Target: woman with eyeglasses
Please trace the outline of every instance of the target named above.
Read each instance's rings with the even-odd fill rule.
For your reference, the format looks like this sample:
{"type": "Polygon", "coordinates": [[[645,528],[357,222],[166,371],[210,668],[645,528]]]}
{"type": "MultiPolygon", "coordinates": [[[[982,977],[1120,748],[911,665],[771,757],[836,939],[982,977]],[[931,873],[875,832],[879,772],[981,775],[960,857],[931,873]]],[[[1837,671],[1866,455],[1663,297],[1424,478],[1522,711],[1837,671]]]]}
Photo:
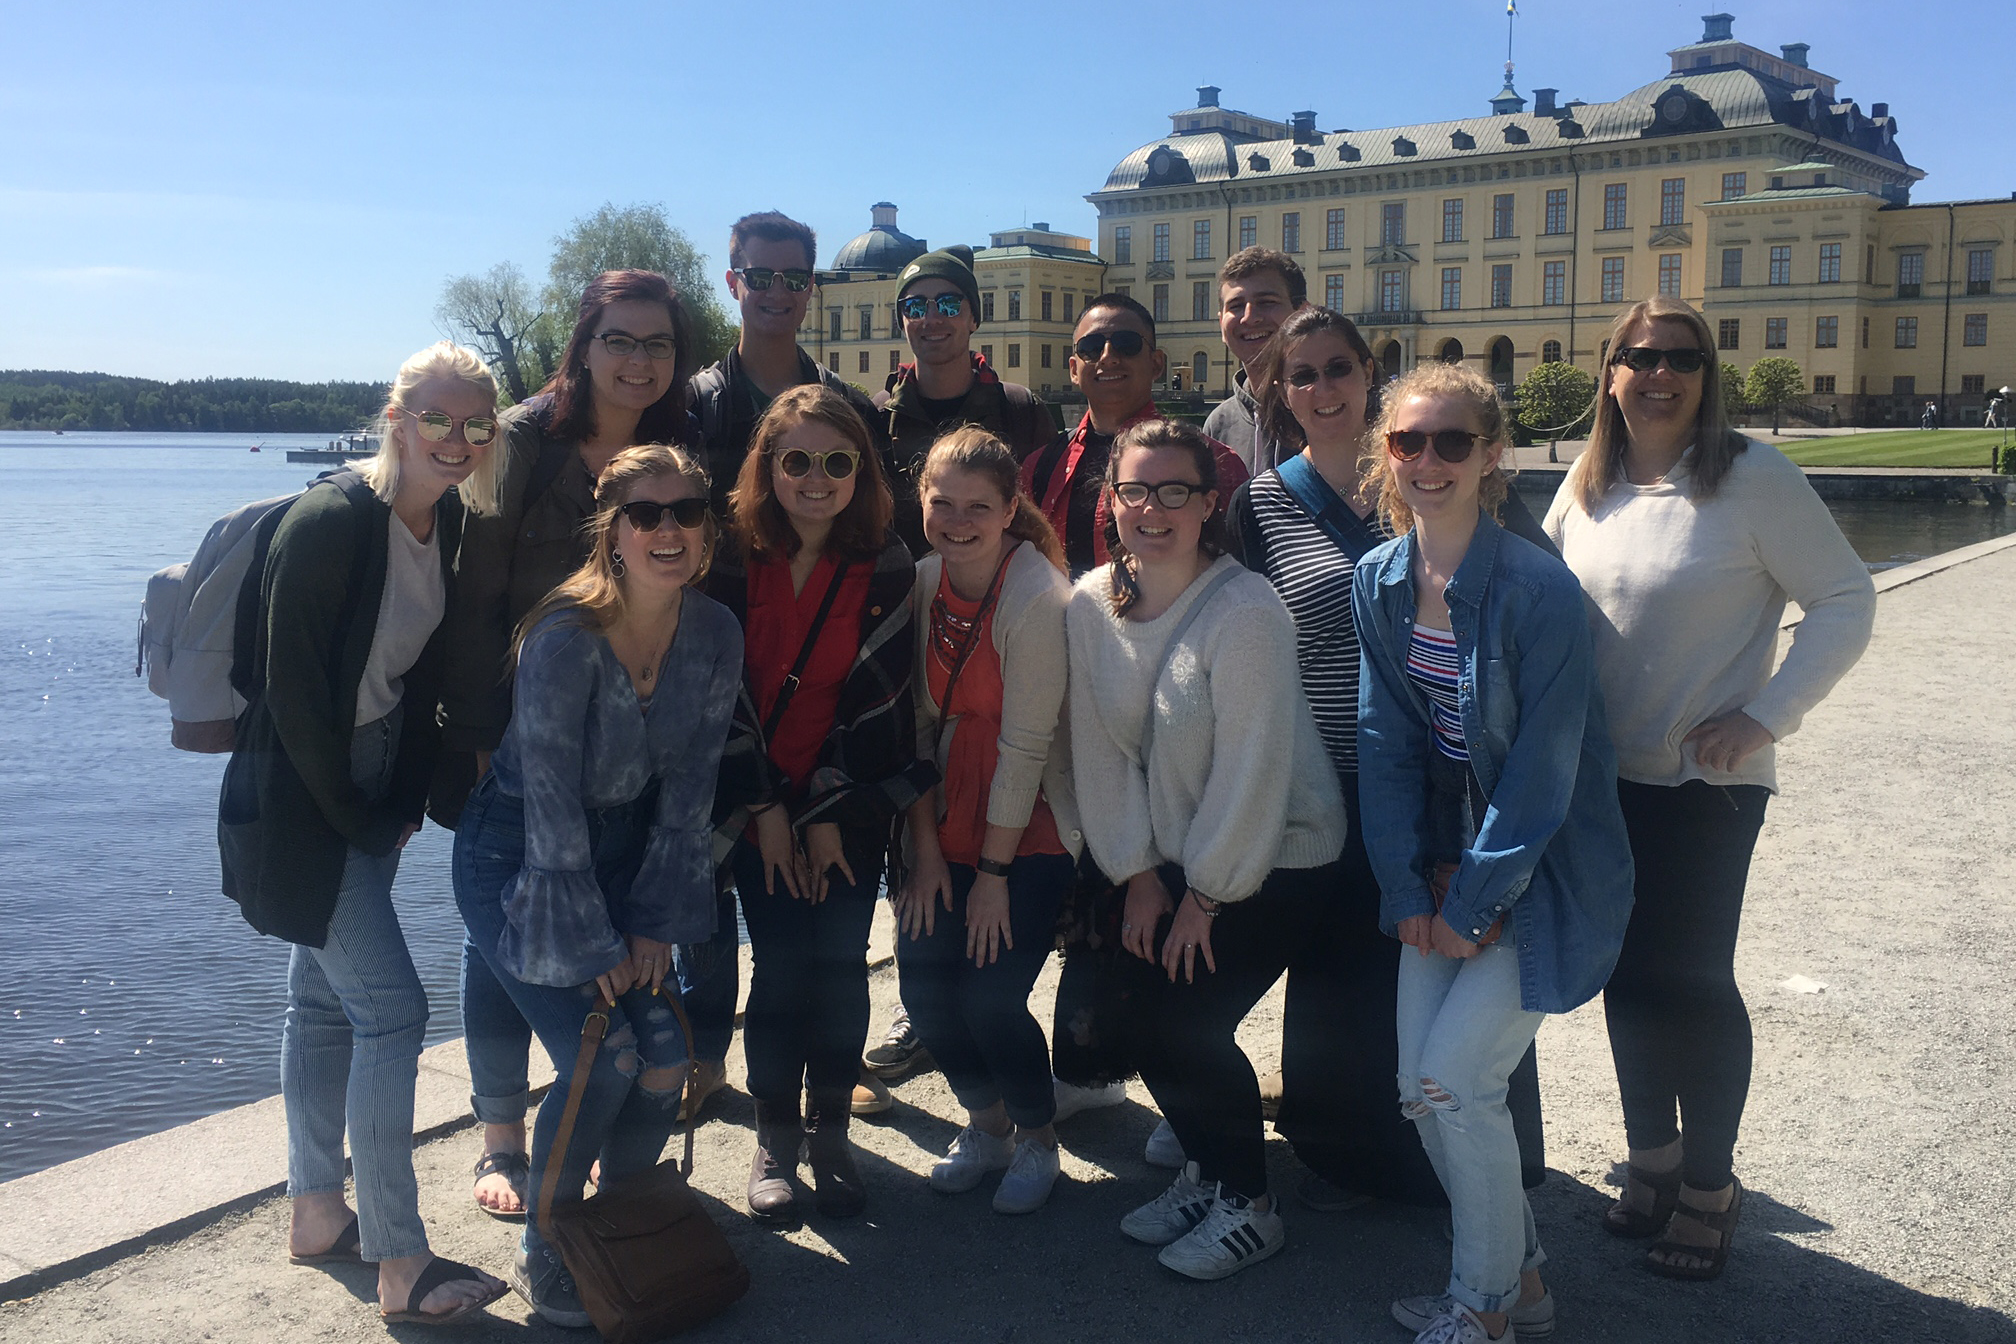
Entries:
{"type": "Polygon", "coordinates": [[[587,561],[527,614],[518,640],[512,718],[490,769],[471,796],[455,843],[455,890],[470,944],[554,1060],[559,1077],[542,1104],[531,1150],[527,1222],[510,1282],[545,1321],[572,1328],[591,1323],[557,1248],[546,1239],[538,1217],[548,1202],[578,1199],[596,1161],[604,1190],[654,1167],[677,1120],[691,1049],[674,1005],[673,944],[707,938],[715,920],[711,816],[719,762],[740,680],[743,637],[731,613],[693,587],[706,574],[715,535],[704,472],[682,450],[647,444],[617,453],[597,481],[587,561]],[[585,1018],[595,1008],[609,1017],[561,1163],[549,1161],[572,1085],[585,1018]]]}
{"type": "Polygon", "coordinates": [[[1773,744],[1794,730],[1858,659],[1869,639],[1875,606],[1872,579],[1803,474],[1774,447],[1746,440],[1727,425],[1712,332],[1692,306],[1659,296],[1628,307],[1612,325],[1595,426],[1545,520],[1592,604],[1598,665],[1617,747],[1621,798],[1637,864],[1637,907],[1604,1000],[1629,1145],[1626,1193],[1605,1213],[1605,1230],[1627,1238],[1657,1238],[1646,1267],[1669,1278],[1713,1279],[1726,1263],[1743,1195],[1731,1160],[1748,1092],[1753,1037],[1732,965],[1749,865],[1770,795],[1777,790],[1773,744]],[[1804,613],[1782,662],[1777,659],[1779,626],[1789,597],[1804,613]]]}
{"type": "Polygon", "coordinates": [[[1502,529],[1491,515],[1506,495],[1507,420],[1492,385],[1469,368],[1431,361],[1386,388],[1377,455],[1366,463],[1383,517],[1397,537],[1368,553],[1353,572],[1351,605],[1363,650],[1357,731],[1361,809],[1367,853],[1381,891],[1381,925],[1401,941],[1396,1011],[1401,1109],[1415,1124],[1451,1205],[1454,1255],[1445,1293],[1397,1299],[1392,1314],[1425,1344],[1466,1344],[1553,1332],[1554,1308],[1537,1271],[1544,1259],[1520,1176],[1519,1150],[1507,1101],[1510,1076],[1548,1013],[1566,1012],[1596,995],[1615,960],[1631,905],[1631,867],[1581,591],[1562,561],[1502,529]]]}
{"type": "MultiPolygon", "coordinates": [[[[514,707],[509,665],[514,632],[532,609],[590,558],[587,522],[594,516],[596,479],[618,452],[638,442],[682,443],[690,439],[687,386],[697,361],[691,322],[677,293],[657,272],[619,270],[601,273],[583,290],[574,328],[553,376],[538,394],[504,413],[497,512],[472,518],[461,545],[456,599],[448,613],[449,651],[441,702],[445,754],[430,799],[430,816],[450,827],[505,731],[514,707]]],[[[525,1211],[527,1070],[531,1030],[472,949],[464,947],[462,993],[474,1115],[484,1126],[473,1196],[479,1207],[500,1218],[521,1219],[525,1211]]],[[[695,1093],[701,1097],[722,1085],[733,1007],[726,1022],[701,1035],[695,1093]]]]}
{"type": "Polygon", "coordinates": [[[466,511],[496,507],[496,383],[477,353],[442,341],[402,364],[379,420],[379,454],[357,471],[338,472],[311,487],[280,515],[259,581],[256,638],[238,648],[248,699],[224,782],[218,822],[224,886],[255,930],[293,942],[280,1071],[288,1132],[289,1251],[295,1264],[375,1263],[382,1319],[438,1325],[471,1317],[506,1290],[500,1279],[430,1253],[412,1162],[414,1091],[429,1006],[391,899],[401,849],[418,829],[439,743],[436,714],[456,546],[466,511]],[[356,1179],[356,1212],[344,1203],[346,1132],[356,1179]]]}
{"type": "Polygon", "coordinates": [[[1077,795],[1099,802],[1082,813],[1086,841],[1099,869],[1126,889],[1119,933],[1139,1005],[1139,1071],[1189,1159],[1167,1191],[1121,1220],[1123,1234],[1160,1249],[1159,1263],[1192,1279],[1219,1280],[1276,1253],[1285,1242],[1283,1223],[1267,1184],[1258,1079],[1235,1038],[1236,1027],[1321,923],[1325,905],[1336,899],[1347,820],[1338,784],[1296,674],[1294,623],[1270,585],[1223,552],[1217,459],[1208,439],[1191,426],[1155,419],[1120,433],[1106,467],[1109,561],[1077,583],[1067,611],[1073,771],[1077,795]]]}
{"type": "Polygon", "coordinates": [[[868,1022],[867,941],[893,821],[932,786],[937,773],[916,755],[910,594],[916,571],[906,547],[890,528],[891,498],[866,426],[845,397],[818,384],[778,395],[759,422],[731,499],[730,545],[710,580],[710,591],[735,612],[746,633],[745,685],[721,778],[722,833],[737,838],[731,862],[754,957],[744,1028],[749,1091],[756,1104],[757,1142],[747,1190],[750,1212],[760,1222],[787,1226],[801,1215],[794,1180],[802,1146],[810,1156],[818,1212],[833,1218],[859,1215],[867,1201],[847,1130],[868,1022]]]}
{"type": "Polygon", "coordinates": [[[1020,490],[1018,463],[1008,445],[981,429],[966,425],[938,440],[918,476],[925,530],[933,551],[920,562],[913,598],[919,751],[944,778],[909,810],[906,832],[910,871],[895,893],[902,998],[923,1040],[967,1114],[967,1122],[930,1174],[932,1188],[948,1194],[971,1191],[992,1172],[1004,1171],[991,1202],[998,1213],[1030,1213],[1044,1205],[1059,1174],[1050,1049],[1027,1001],[1049,953],[1082,840],[1062,724],[1067,675],[1064,611],[1070,592],[1062,549],[1046,519],[1020,490]]]}

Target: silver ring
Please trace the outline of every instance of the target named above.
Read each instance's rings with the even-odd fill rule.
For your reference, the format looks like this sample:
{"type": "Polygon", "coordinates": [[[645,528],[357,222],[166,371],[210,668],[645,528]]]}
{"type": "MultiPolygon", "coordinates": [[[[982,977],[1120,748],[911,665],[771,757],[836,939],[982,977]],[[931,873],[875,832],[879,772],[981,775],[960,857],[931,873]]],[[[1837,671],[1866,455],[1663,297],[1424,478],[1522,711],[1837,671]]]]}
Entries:
{"type": "Polygon", "coordinates": [[[1123,923],[1123,933],[1130,932],[1132,931],[1134,926],[1130,923],[1123,923]]]}
{"type": "Polygon", "coordinates": [[[1194,943],[1184,944],[1184,951],[1194,951],[1198,945],[1194,943]]]}

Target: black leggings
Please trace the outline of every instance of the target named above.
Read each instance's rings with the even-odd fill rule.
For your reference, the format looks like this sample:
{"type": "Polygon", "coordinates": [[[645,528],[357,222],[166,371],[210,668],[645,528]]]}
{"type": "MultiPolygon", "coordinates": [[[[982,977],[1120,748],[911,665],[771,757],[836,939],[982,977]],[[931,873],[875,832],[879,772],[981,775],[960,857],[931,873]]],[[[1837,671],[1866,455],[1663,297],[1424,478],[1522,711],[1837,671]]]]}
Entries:
{"type": "Polygon", "coordinates": [[[1717,786],[1696,779],[1674,787],[1620,781],[1619,794],[1636,868],[1635,903],[1619,960],[1605,990],[1605,1009],[1629,1143],[1634,1150],[1664,1147],[1685,1133],[1684,1180],[1695,1189],[1719,1190],[1732,1180],[1732,1156],[1748,1092],[1752,1061],[1751,1023],[1735,979],[1733,961],[1748,870],[1770,792],[1759,785],[1717,786]]]}

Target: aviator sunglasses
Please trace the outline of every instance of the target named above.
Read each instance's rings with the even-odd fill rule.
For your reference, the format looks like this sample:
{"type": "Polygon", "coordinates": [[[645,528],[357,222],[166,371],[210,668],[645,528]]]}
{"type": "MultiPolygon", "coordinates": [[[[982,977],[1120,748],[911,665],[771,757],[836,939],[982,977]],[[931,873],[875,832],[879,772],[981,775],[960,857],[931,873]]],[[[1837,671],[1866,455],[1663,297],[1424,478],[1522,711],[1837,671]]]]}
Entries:
{"type": "Polygon", "coordinates": [[[956,293],[944,293],[932,297],[918,296],[908,296],[898,300],[898,309],[902,319],[911,321],[924,320],[934,304],[938,315],[949,318],[958,317],[963,310],[964,297],[956,293]]]}
{"type": "Polygon", "coordinates": [[[690,497],[667,502],[640,500],[625,503],[618,510],[639,533],[650,533],[659,530],[667,513],[678,527],[687,530],[696,530],[702,527],[708,513],[708,503],[704,498],[690,497]]]}
{"type": "Polygon", "coordinates": [[[400,406],[402,412],[414,417],[420,438],[432,443],[442,443],[449,439],[459,424],[462,429],[465,442],[474,448],[488,445],[497,434],[498,422],[491,416],[472,416],[459,421],[445,413],[437,411],[415,412],[400,406]]]}
{"type": "Polygon", "coordinates": [[[1617,351],[1611,363],[1625,365],[1637,372],[1648,373],[1656,369],[1662,359],[1676,375],[1692,375],[1702,370],[1708,358],[1707,353],[1697,348],[1688,347],[1682,348],[1626,347],[1617,351]]]}
{"type": "Polygon", "coordinates": [[[1490,436],[1450,428],[1430,434],[1424,431],[1408,430],[1390,431],[1385,438],[1389,455],[1402,461],[1415,461],[1431,444],[1436,455],[1444,462],[1452,465],[1462,463],[1470,457],[1478,441],[1490,442],[1490,436]]]}
{"type": "Polygon", "coordinates": [[[1087,361],[1098,359],[1110,347],[1114,353],[1124,358],[1130,358],[1140,354],[1145,344],[1145,336],[1134,330],[1120,329],[1109,331],[1094,331],[1076,340],[1072,348],[1077,358],[1087,361]]]}
{"type": "Polygon", "coordinates": [[[775,280],[782,278],[785,289],[792,293],[802,293],[810,287],[814,275],[809,269],[791,268],[780,270],[774,268],[757,266],[734,268],[733,272],[749,289],[760,292],[769,290],[775,280]]]}
{"type": "Polygon", "coordinates": [[[796,448],[786,448],[776,452],[775,460],[785,476],[795,479],[805,478],[817,466],[830,481],[848,480],[856,471],[860,454],[855,450],[849,449],[818,452],[796,448]]]}

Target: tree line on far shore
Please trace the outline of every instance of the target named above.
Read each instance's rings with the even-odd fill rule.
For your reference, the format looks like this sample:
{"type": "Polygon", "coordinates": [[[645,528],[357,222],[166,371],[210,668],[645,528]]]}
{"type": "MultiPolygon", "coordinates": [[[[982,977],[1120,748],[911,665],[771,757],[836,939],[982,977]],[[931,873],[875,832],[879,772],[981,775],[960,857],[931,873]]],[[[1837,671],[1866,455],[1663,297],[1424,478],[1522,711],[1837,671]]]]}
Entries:
{"type": "Polygon", "coordinates": [[[97,373],[30,370],[0,371],[0,430],[180,431],[260,433],[342,433],[362,426],[383,407],[388,384],[359,382],[300,383],[281,380],[216,378],[167,382],[97,373]]]}

